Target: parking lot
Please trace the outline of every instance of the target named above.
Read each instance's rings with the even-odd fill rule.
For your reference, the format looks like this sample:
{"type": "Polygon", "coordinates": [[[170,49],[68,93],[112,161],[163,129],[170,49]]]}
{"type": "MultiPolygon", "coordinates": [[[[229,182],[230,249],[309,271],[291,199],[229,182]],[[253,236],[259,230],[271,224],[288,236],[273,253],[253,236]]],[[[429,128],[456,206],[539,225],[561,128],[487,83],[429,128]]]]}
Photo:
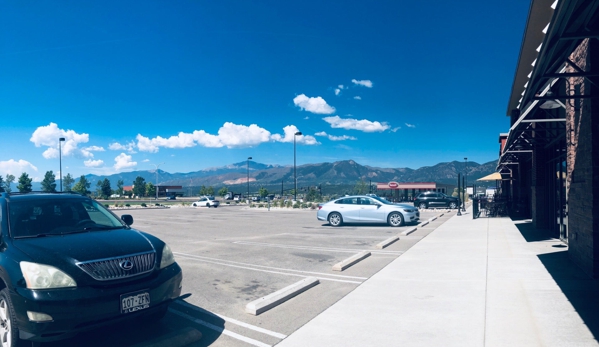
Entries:
{"type": "Polygon", "coordinates": [[[262,209],[234,206],[222,206],[216,209],[212,208],[175,207],[166,209],[138,209],[113,211],[118,215],[131,214],[135,220],[133,227],[160,237],[169,244],[184,274],[183,293],[190,294],[186,299],[173,303],[166,317],[160,322],[152,326],[109,327],[103,331],[93,331],[49,346],[145,346],[154,341],[163,341],[155,345],[174,346],[187,344],[185,336],[192,330],[201,332],[203,337],[189,346],[272,346],[332,305],[403,253],[455,213],[442,210],[421,210],[421,221],[443,214],[440,218],[408,235],[399,235],[417,225],[394,228],[384,225],[353,225],[334,228],[316,218],[316,210],[262,209]],[[319,284],[275,307],[258,315],[246,313],[245,308],[247,304],[295,283],[308,277],[318,278],[319,284]],[[369,251],[372,255],[342,271],[332,271],[334,265],[362,251],[369,251]],[[398,234],[400,239],[381,250],[376,245],[398,234]]]}

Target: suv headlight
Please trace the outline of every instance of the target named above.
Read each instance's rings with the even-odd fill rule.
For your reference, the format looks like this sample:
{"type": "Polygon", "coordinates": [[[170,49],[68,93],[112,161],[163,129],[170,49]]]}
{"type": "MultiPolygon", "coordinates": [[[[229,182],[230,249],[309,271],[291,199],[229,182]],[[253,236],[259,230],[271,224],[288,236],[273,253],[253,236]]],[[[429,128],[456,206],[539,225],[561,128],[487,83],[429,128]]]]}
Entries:
{"type": "Polygon", "coordinates": [[[167,244],[165,244],[163,248],[161,260],[160,265],[160,269],[164,268],[174,263],[175,262],[173,253],[172,252],[167,244]]]}
{"type": "Polygon", "coordinates": [[[32,289],[42,289],[61,288],[76,287],[77,285],[75,281],[70,276],[58,269],[52,266],[29,262],[21,261],[20,266],[23,276],[26,280],[27,288],[32,289]]]}

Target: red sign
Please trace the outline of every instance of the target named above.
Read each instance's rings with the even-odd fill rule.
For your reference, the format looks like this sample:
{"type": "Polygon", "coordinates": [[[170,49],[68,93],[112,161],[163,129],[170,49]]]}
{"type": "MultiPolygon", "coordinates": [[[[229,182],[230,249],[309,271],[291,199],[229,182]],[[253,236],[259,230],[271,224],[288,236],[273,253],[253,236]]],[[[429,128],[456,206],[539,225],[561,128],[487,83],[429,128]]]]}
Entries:
{"type": "Polygon", "coordinates": [[[399,183],[395,182],[389,182],[388,184],[389,188],[395,189],[399,187],[399,183]]]}

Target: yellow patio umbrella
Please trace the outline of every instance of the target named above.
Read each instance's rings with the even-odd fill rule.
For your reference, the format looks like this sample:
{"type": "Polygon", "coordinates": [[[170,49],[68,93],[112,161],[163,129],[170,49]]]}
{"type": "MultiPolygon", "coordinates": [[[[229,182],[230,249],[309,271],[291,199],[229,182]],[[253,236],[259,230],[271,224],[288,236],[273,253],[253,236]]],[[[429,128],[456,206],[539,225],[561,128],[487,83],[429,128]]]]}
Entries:
{"type": "Polygon", "coordinates": [[[500,173],[499,172],[495,172],[491,174],[481,178],[477,179],[477,181],[491,181],[502,180],[502,177],[500,173]]]}

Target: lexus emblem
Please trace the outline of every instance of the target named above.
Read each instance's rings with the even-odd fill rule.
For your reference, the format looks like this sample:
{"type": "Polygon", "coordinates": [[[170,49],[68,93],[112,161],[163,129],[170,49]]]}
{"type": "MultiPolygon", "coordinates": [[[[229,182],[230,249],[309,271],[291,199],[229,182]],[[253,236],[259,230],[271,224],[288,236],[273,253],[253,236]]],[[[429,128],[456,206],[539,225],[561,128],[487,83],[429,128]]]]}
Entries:
{"type": "Polygon", "coordinates": [[[134,265],[130,260],[124,260],[119,263],[120,266],[123,270],[128,271],[132,269],[134,265]]]}

